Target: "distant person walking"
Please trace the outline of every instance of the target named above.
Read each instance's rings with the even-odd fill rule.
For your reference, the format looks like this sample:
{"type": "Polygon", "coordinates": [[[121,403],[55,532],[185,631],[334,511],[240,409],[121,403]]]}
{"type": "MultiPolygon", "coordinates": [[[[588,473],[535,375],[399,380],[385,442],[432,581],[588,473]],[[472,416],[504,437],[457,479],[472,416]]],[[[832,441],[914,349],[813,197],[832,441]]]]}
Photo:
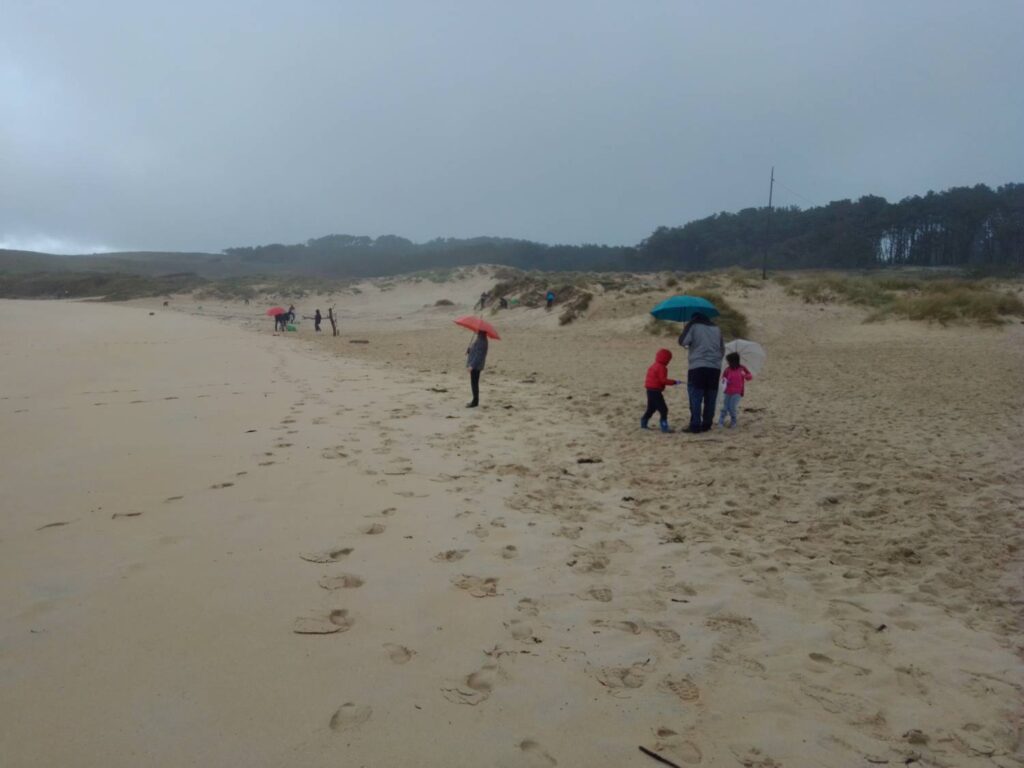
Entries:
{"type": "Polygon", "coordinates": [[[320,310],[316,309],[314,317],[314,326],[316,334],[321,332],[321,326],[322,316],[320,310]]]}
{"type": "Polygon", "coordinates": [[[690,411],[690,423],[685,432],[696,433],[710,430],[714,419],[714,413],[718,390],[722,359],[725,351],[721,330],[705,315],[697,312],[688,323],[679,338],[679,344],[688,350],[688,370],[687,383],[690,411]]]}
{"type": "Polygon", "coordinates": [[[488,301],[490,297],[488,292],[482,292],[478,301],[474,306],[474,309],[484,310],[488,301]]]}
{"type": "Polygon", "coordinates": [[[551,290],[549,290],[546,295],[546,309],[549,310],[551,309],[556,298],[556,294],[551,290]]]}
{"type": "Polygon", "coordinates": [[[485,366],[488,349],[488,339],[485,331],[479,331],[475,339],[467,350],[467,368],[470,372],[472,399],[466,407],[474,408],[479,406],[479,383],[480,375],[485,366]]]}
{"type": "Polygon", "coordinates": [[[738,415],[738,406],[745,392],[745,382],[752,380],[753,376],[745,366],[741,365],[740,356],[737,352],[732,352],[726,355],[727,366],[723,372],[721,377],[725,384],[725,389],[719,421],[719,425],[724,427],[727,413],[730,417],[730,428],[736,426],[738,415]]]}

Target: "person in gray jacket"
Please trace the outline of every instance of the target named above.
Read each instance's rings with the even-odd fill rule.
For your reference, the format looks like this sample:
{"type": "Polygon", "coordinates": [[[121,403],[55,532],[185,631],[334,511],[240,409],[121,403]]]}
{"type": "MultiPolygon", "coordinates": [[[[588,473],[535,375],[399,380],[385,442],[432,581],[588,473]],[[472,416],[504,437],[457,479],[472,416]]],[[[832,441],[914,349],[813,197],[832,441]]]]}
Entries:
{"type": "Polygon", "coordinates": [[[476,338],[467,350],[467,367],[470,372],[472,396],[472,400],[466,407],[474,408],[479,406],[479,383],[480,375],[485,365],[488,349],[488,340],[486,332],[479,331],[476,338]]]}
{"type": "Polygon", "coordinates": [[[696,433],[710,430],[713,422],[722,362],[725,351],[721,330],[703,313],[695,313],[684,329],[679,338],[679,344],[688,350],[688,359],[689,367],[687,381],[690,411],[690,424],[686,432],[696,433]]]}

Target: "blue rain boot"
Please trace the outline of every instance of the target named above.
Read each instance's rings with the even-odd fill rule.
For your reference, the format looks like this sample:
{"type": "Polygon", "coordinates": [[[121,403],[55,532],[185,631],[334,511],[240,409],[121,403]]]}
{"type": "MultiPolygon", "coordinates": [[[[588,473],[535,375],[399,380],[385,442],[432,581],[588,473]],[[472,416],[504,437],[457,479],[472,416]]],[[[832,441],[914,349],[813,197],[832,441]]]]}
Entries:
{"type": "Polygon", "coordinates": [[[647,428],[648,430],[648,419],[646,418],[641,418],[640,423],[641,428],[646,430],[647,428]]]}
{"type": "Polygon", "coordinates": [[[670,428],[667,419],[662,419],[660,422],[660,429],[662,433],[671,433],[675,431],[670,428]]]}

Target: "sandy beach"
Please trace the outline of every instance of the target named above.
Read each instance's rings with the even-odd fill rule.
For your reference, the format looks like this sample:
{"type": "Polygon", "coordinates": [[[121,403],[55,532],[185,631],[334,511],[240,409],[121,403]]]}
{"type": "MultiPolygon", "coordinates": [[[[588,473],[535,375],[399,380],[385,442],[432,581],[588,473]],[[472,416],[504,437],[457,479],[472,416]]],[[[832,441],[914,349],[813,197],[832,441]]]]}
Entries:
{"type": "MultiPolygon", "coordinates": [[[[659,346],[674,350],[670,375],[685,375],[684,350],[642,331],[654,292],[598,295],[584,319],[559,327],[557,314],[519,308],[490,317],[504,337],[491,346],[479,410],[471,411],[463,355],[469,335],[450,322],[495,280],[482,269],[453,284],[402,280],[363,284],[357,293],[296,300],[301,316],[336,306],[342,335],[316,334],[305,320],[296,334],[274,335],[261,305],[179,298],[128,303],[0,301],[0,434],[0,764],[7,766],[657,766],[641,745],[678,765],[808,768],[877,765],[1022,767],[1021,511],[1024,506],[1024,326],[945,328],[899,321],[866,324],[857,308],[803,304],[774,286],[729,294],[771,356],[742,403],[739,428],[694,436],[640,431],[644,374],[659,346]]],[[[685,425],[685,395],[667,391],[673,425],[685,425]]]]}

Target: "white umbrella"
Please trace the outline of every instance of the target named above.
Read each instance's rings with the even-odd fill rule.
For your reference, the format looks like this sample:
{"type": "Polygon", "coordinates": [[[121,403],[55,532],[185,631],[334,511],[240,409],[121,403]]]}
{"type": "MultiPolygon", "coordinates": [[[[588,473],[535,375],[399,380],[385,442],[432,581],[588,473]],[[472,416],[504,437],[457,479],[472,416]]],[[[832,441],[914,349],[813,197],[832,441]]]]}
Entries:
{"type": "Polygon", "coordinates": [[[765,350],[760,344],[752,341],[741,339],[736,339],[729,342],[725,345],[726,354],[736,352],[740,355],[740,363],[749,369],[752,374],[758,374],[765,364],[767,357],[765,350]]]}

